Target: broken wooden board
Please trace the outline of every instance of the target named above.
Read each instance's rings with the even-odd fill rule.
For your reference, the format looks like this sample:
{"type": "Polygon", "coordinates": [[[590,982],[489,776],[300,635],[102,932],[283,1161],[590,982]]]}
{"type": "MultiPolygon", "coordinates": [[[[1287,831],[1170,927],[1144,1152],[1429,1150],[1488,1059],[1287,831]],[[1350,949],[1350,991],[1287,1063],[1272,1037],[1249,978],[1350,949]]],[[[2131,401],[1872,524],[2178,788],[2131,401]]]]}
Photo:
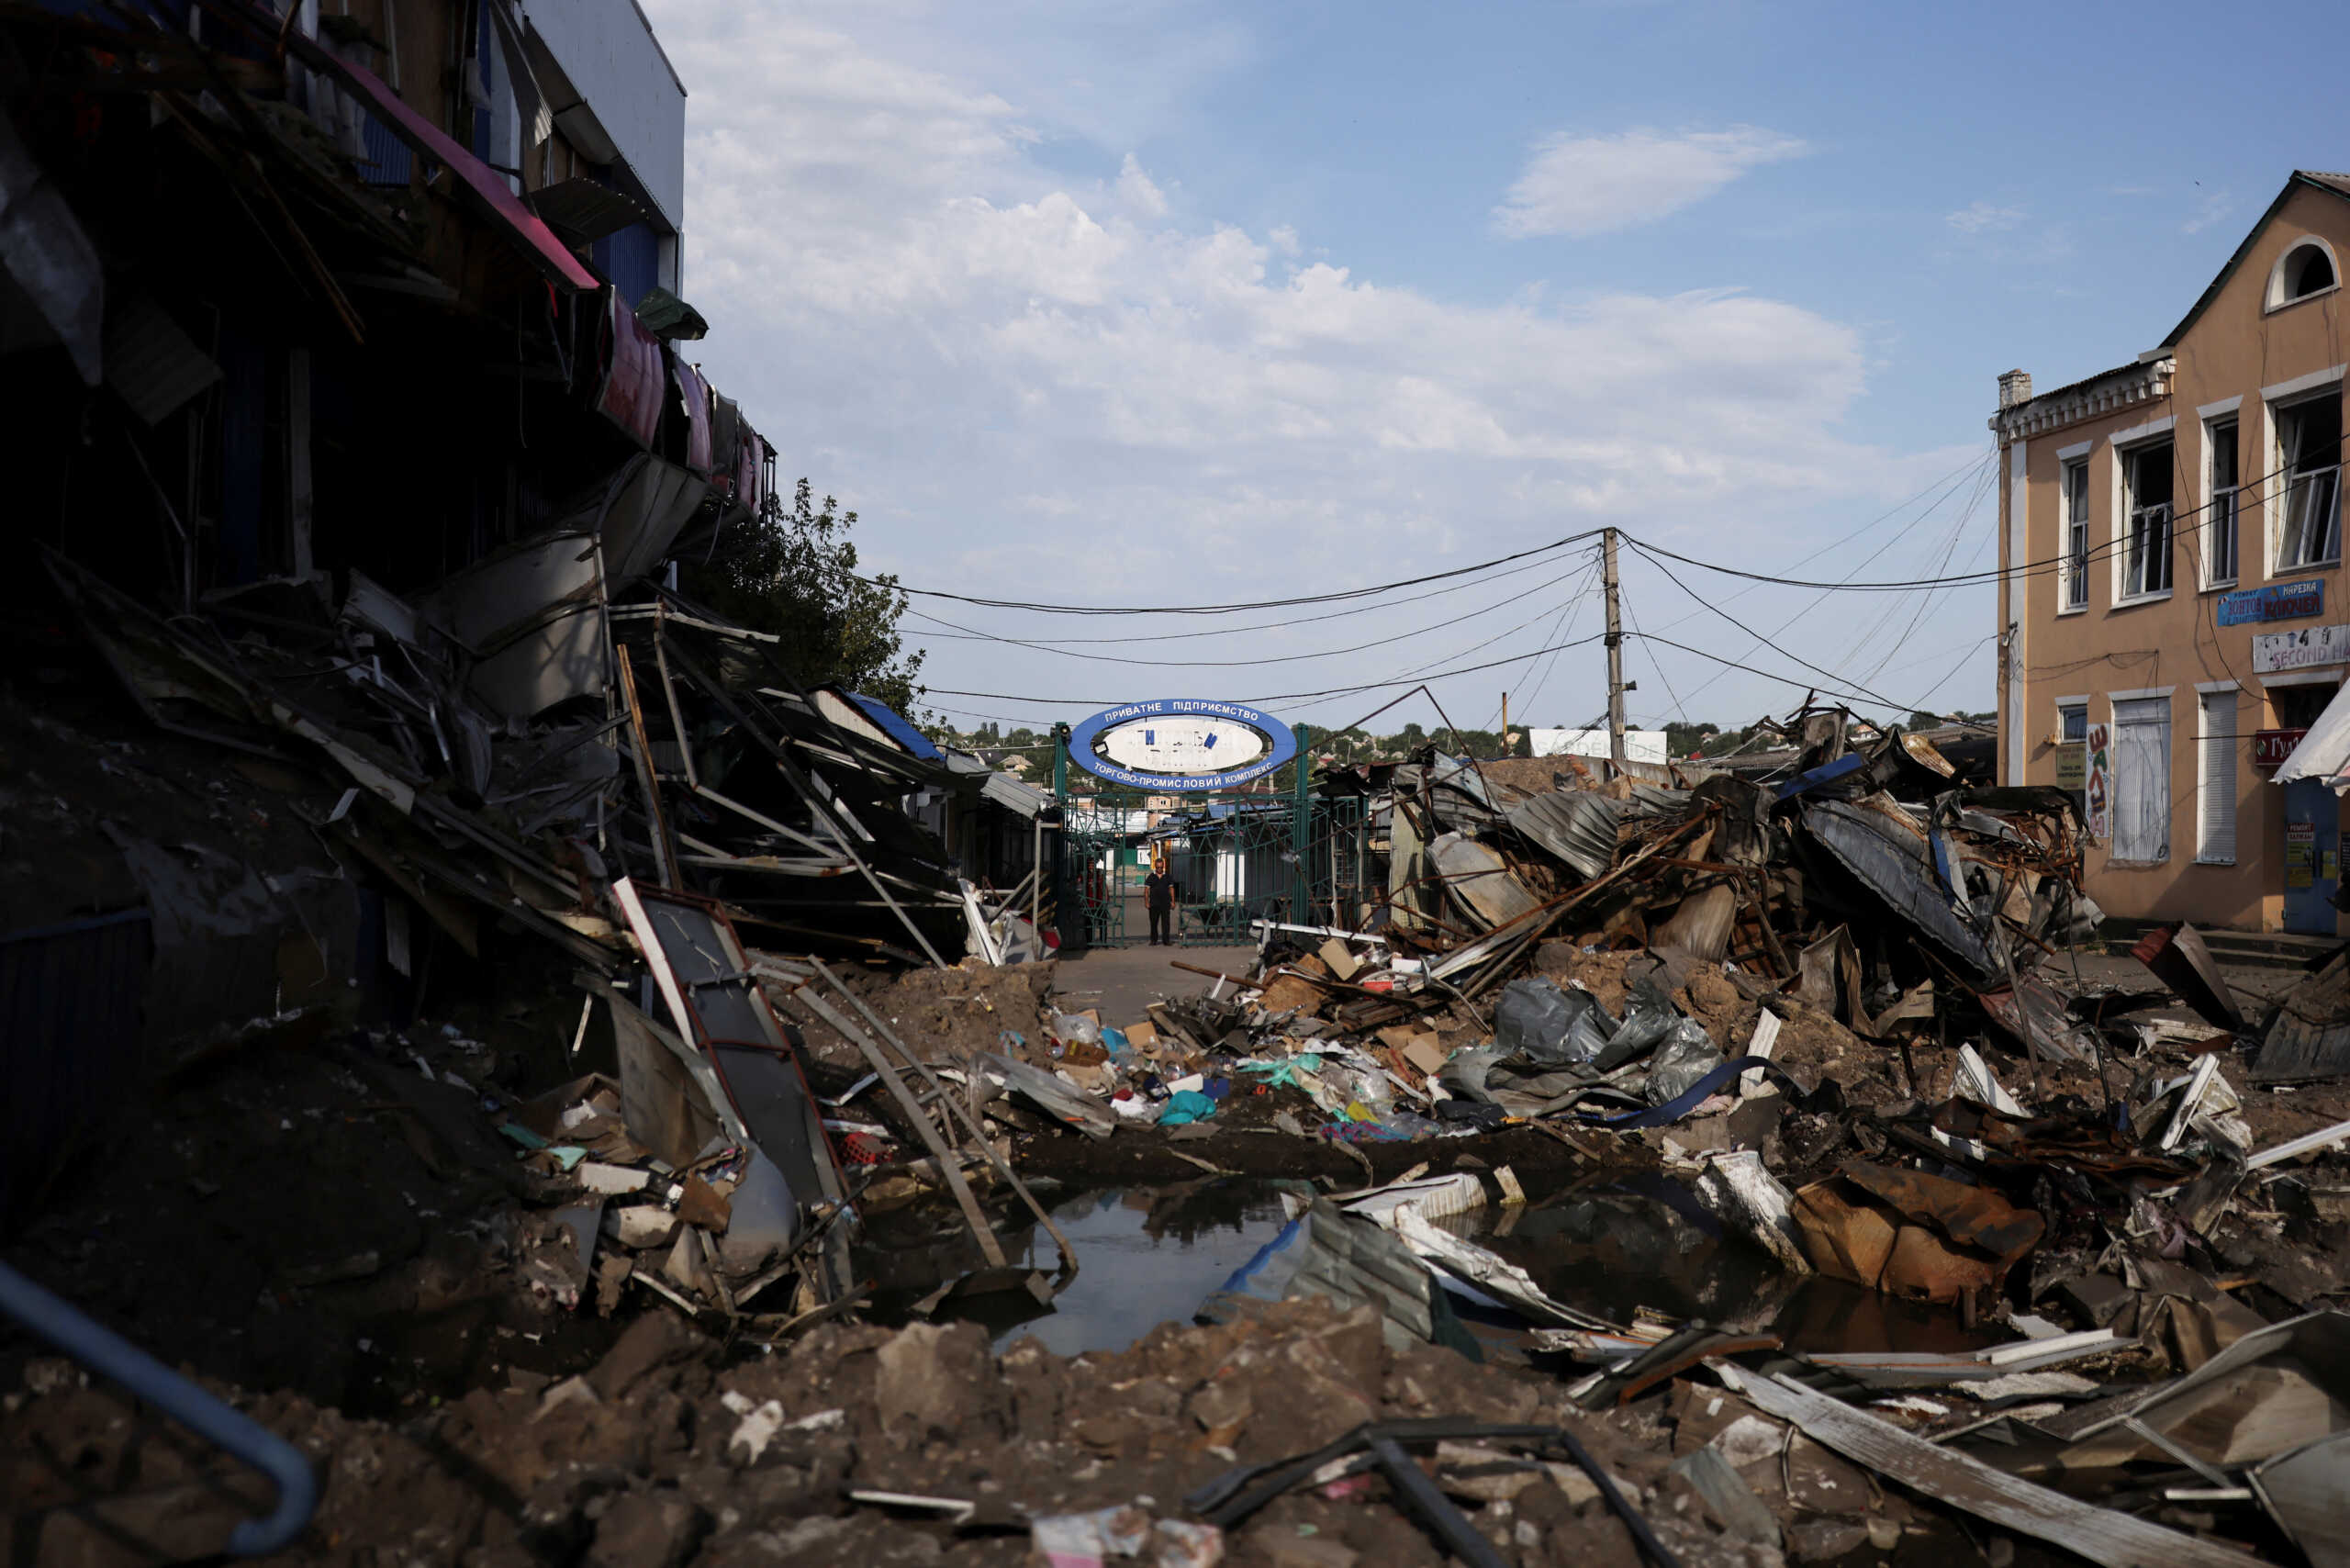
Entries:
{"type": "Polygon", "coordinates": [[[1715,1369],[1731,1387],[1762,1410],[1795,1425],[1822,1445],[1916,1491],[2008,1529],[2053,1542],[2108,1568],[2244,1568],[2249,1560],[2243,1552],[2086,1503],[2014,1476],[1909,1434],[1873,1416],[1800,1385],[1719,1363],[1715,1369]]]}

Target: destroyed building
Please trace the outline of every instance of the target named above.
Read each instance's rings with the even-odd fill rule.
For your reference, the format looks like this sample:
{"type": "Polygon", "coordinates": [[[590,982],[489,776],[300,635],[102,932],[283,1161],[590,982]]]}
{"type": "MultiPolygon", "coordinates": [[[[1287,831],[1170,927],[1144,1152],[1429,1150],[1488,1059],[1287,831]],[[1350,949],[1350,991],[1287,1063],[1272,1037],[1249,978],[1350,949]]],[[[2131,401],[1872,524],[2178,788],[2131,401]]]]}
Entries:
{"type": "Polygon", "coordinates": [[[1776,1563],[2054,1550],[2116,1564],[2334,1561],[2350,1406],[2339,1305],[2350,1290],[2350,957],[2255,991],[2180,924],[2104,953],[2094,824],[2059,780],[1985,778],[1983,734],[1869,733],[1811,703],[1771,722],[1772,753],[1708,766],[1562,756],[1311,766],[1216,801],[1097,812],[946,747],[678,590],[667,566],[771,507],[776,449],[697,367],[670,126],[683,94],[634,7],[358,3],[347,12],[201,0],[151,8],[0,6],[0,374],[23,444],[6,534],[26,564],[0,729],[0,1495],[7,1551],[93,1564],[252,1554],[322,1562],[1123,1562],[1776,1563]],[[1060,953],[1133,940],[1105,875],[1158,849],[1192,890],[1166,982],[1122,1009],[1060,953]],[[1023,1329],[1140,1316],[1069,1355],[1023,1329]]]}

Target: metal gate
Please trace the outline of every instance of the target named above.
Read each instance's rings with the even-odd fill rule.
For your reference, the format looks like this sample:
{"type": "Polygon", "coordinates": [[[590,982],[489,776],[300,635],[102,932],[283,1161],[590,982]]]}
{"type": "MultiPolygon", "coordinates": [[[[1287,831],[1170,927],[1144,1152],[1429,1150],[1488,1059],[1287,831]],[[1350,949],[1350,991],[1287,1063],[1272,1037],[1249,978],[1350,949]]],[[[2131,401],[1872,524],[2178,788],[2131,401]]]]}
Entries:
{"type": "Polygon", "coordinates": [[[1058,880],[1059,934],[1064,948],[1135,945],[1149,939],[1143,886],[1155,853],[1163,853],[1178,889],[1172,936],[1179,946],[1249,945],[1256,920],[1313,924],[1348,924],[1358,918],[1372,876],[1361,798],[1310,799],[1304,803],[1260,795],[1237,799],[1200,798],[1173,810],[1098,807],[1073,799],[1066,804],[1058,880]],[[1297,812],[1305,812],[1306,833],[1300,838],[1297,812]]]}

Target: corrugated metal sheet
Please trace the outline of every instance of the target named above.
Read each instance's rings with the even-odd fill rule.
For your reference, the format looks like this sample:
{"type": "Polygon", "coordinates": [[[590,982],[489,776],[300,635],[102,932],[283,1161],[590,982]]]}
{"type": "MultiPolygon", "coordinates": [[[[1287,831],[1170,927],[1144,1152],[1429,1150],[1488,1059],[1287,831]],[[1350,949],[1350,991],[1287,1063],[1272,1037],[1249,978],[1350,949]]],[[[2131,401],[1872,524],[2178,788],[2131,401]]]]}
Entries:
{"type": "Polygon", "coordinates": [[[1804,825],[1810,835],[1904,920],[1986,978],[2000,974],[2001,966],[1980,933],[1964,919],[1936,878],[1925,838],[1919,830],[1898,823],[1882,812],[1841,801],[1822,801],[1805,810],[1804,825]]]}
{"type": "Polygon", "coordinates": [[[361,165],[361,178],[370,185],[405,186],[409,184],[413,154],[410,147],[379,118],[362,108],[359,120],[366,161],[361,165]]]}
{"type": "Polygon", "coordinates": [[[139,908],[70,924],[0,935],[0,1233],[13,1226],[73,1140],[105,1105],[122,1098],[137,1070],[151,937],[151,912],[139,908]]]}
{"type": "Polygon", "coordinates": [[[1613,868],[1617,845],[1620,811],[1618,803],[1595,791],[1556,791],[1531,797],[1508,813],[1509,825],[1554,855],[1585,879],[1597,879],[1613,868]]]}
{"type": "Polygon", "coordinates": [[[143,422],[151,427],[222,378],[222,370],[157,303],[144,297],[137,297],[117,303],[106,323],[103,351],[105,381],[143,422]]]}

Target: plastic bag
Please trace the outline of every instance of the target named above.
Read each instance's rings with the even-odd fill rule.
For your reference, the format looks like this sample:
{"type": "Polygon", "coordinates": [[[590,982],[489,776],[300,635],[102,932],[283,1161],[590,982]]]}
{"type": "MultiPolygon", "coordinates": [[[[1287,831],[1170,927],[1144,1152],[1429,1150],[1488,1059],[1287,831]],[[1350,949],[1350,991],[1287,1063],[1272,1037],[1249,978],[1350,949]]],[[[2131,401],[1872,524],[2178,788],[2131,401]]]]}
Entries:
{"type": "Polygon", "coordinates": [[[1547,978],[1532,977],[1513,981],[1505,988],[1494,1010],[1494,1044],[1512,1055],[1523,1055],[1540,1067],[1558,1067],[1590,1060],[1607,1036],[1579,1026],[1597,1007],[1596,998],[1582,989],[1563,990],[1547,978]]]}
{"type": "Polygon", "coordinates": [[[1494,1103],[1486,1087],[1487,1075],[1508,1055],[1499,1045],[1490,1043],[1457,1050],[1437,1075],[1437,1081],[1452,1095],[1473,1103],[1494,1103]]]}
{"type": "Polygon", "coordinates": [[[1091,1020],[1081,1015],[1056,1012],[1052,1014],[1050,1027],[1054,1036],[1064,1043],[1080,1043],[1097,1046],[1102,1043],[1100,1026],[1091,1020]]]}
{"type": "Polygon", "coordinates": [[[1656,1049],[1643,1094],[1651,1105],[1662,1105],[1695,1087],[1709,1072],[1724,1064],[1726,1058],[1716,1047],[1703,1026],[1685,1017],[1677,1022],[1656,1049]]]}
{"type": "Polygon", "coordinates": [[[1663,992],[1648,978],[1635,982],[1623,1019],[1594,1062],[1601,1070],[1610,1070],[1639,1057],[1663,1041],[1682,1017],[1663,992]]]}
{"type": "Polygon", "coordinates": [[[1214,1114],[1216,1109],[1215,1103],[1206,1095],[1193,1091],[1184,1090],[1172,1093],[1158,1117],[1158,1125],[1165,1126],[1181,1125],[1206,1119],[1214,1114]]]}

